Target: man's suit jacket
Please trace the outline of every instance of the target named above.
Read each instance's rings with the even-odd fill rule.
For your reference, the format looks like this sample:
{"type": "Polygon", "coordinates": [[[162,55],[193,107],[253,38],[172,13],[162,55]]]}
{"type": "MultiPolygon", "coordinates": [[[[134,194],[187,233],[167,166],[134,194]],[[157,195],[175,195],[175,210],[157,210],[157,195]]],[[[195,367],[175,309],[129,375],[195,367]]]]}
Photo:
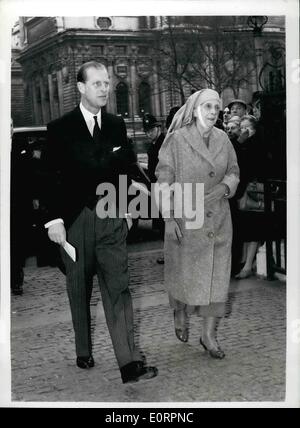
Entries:
{"type": "Polygon", "coordinates": [[[47,209],[45,222],[58,218],[63,218],[66,228],[72,224],[85,206],[94,207],[96,203],[96,187],[102,182],[110,182],[118,188],[119,174],[129,174],[130,166],[136,162],[136,157],[127,138],[125,123],[121,117],[109,114],[102,110],[101,115],[101,137],[99,143],[94,142],[78,105],[74,110],[48,124],[48,140],[46,149],[44,153],[44,160],[46,168],[45,193],[45,202],[47,209]]]}

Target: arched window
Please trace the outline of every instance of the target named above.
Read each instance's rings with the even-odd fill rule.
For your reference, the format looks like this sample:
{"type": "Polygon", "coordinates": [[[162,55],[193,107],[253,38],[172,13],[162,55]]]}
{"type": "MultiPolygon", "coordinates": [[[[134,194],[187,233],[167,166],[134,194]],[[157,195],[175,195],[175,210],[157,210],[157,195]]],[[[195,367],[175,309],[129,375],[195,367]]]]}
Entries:
{"type": "Polygon", "coordinates": [[[126,84],[127,83],[121,82],[117,85],[116,90],[116,95],[117,109],[117,113],[122,115],[123,117],[127,117],[129,113],[128,92],[128,88],[126,84]]]}
{"type": "Polygon", "coordinates": [[[139,112],[142,117],[145,113],[151,113],[151,90],[150,85],[146,82],[142,82],[139,87],[139,112]]]}

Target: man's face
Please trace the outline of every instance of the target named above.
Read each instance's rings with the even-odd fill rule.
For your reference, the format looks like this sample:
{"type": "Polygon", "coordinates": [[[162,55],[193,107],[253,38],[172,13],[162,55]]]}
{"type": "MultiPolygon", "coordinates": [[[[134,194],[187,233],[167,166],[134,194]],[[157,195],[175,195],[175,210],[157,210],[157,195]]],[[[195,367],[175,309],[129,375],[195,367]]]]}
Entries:
{"type": "Polygon", "coordinates": [[[240,117],[244,116],[246,113],[246,109],[244,105],[239,103],[234,103],[231,108],[231,112],[230,110],[231,116],[232,116],[236,115],[240,117]]]}
{"type": "Polygon", "coordinates": [[[227,126],[226,131],[230,139],[234,137],[238,137],[240,134],[240,129],[239,125],[235,122],[230,122],[226,124],[228,125],[227,126]]]}
{"type": "Polygon", "coordinates": [[[158,138],[160,130],[160,127],[156,127],[152,128],[146,131],[146,134],[151,141],[152,142],[153,142],[158,138]]]}
{"type": "Polygon", "coordinates": [[[109,90],[109,78],[106,69],[99,69],[92,67],[86,70],[86,82],[78,82],[78,88],[81,94],[81,100],[83,104],[87,109],[93,113],[97,113],[101,107],[105,106],[107,102],[109,90]]]}

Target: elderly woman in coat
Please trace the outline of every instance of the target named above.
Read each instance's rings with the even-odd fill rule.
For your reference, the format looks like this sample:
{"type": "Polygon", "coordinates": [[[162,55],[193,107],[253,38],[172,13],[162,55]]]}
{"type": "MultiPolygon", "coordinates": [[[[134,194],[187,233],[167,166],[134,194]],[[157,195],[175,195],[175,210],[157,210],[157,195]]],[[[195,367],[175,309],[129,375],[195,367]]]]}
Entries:
{"type": "Polygon", "coordinates": [[[195,312],[204,318],[202,335],[199,342],[212,358],[223,358],[225,354],[216,340],[216,329],[219,318],[224,316],[230,278],[231,263],[232,224],[228,199],[234,195],[239,181],[239,170],[235,152],[229,139],[225,132],[214,127],[220,110],[220,99],[216,90],[204,89],[193,94],[175,115],[160,151],[156,173],[164,202],[169,199],[169,203],[161,203],[160,207],[165,221],[165,242],[164,246],[165,264],[165,286],[169,294],[170,305],[174,310],[175,333],[178,339],[184,342],[188,342],[188,319],[190,314],[195,312]],[[204,183],[204,203],[202,207],[204,214],[203,224],[195,228],[188,226],[188,220],[183,209],[183,215],[177,215],[180,211],[176,205],[181,201],[187,201],[189,196],[194,207],[196,195],[195,188],[196,183],[204,183]],[[182,191],[181,198],[169,189],[173,183],[180,183],[182,191]],[[185,197],[185,183],[193,183],[193,191],[185,197]]]}

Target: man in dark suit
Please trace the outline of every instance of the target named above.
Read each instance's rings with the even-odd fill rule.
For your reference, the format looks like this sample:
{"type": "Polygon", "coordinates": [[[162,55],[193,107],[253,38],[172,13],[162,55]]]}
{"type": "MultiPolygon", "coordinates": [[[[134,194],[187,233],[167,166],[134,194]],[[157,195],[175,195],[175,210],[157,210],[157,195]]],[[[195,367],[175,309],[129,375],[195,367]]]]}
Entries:
{"type": "Polygon", "coordinates": [[[114,185],[118,194],[119,175],[126,175],[135,158],[127,138],[125,124],[122,118],[106,113],[103,108],[106,104],[109,90],[109,78],[105,65],[92,61],[82,65],[77,75],[77,86],[81,96],[81,102],[74,110],[48,124],[48,141],[43,160],[47,166],[46,196],[48,237],[54,242],[61,245],[61,253],[66,271],[67,290],[71,309],[76,344],[77,366],[84,369],[93,367],[90,315],[90,302],[92,291],[93,275],[97,273],[107,323],[123,383],[152,378],[157,375],[157,368],[145,366],[145,361],[136,348],[134,343],[132,302],[128,284],[128,270],[126,240],[128,227],[123,213],[119,212],[115,218],[100,218],[96,209],[97,202],[96,189],[100,183],[110,183],[114,185]],[[76,250],[76,262],[72,260],[63,248],[66,239],[76,250]]]}

